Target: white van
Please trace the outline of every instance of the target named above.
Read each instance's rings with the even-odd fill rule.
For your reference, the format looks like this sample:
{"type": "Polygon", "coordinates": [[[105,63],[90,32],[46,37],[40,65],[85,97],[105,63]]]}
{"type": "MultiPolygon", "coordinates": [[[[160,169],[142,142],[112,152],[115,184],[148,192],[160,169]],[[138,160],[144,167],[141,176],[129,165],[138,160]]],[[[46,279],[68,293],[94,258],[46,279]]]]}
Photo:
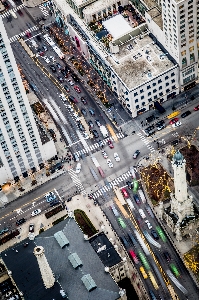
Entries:
{"type": "Polygon", "coordinates": [[[11,14],[13,18],[17,19],[17,15],[11,10],[10,9],[10,14],[11,14]]]}
{"type": "Polygon", "coordinates": [[[132,199],[127,198],[129,199],[126,199],[126,201],[129,206],[131,210],[134,210],[135,208],[131,200],[132,199]]]}
{"type": "Polygon", "coordinates": [[[76,169],[75,173],[78,174],[80,173],[81,169],[81,163],[77,163],[76,169]]]}
{"type": "Polygon", "coordinates": [[[146,199],[144,194],[142,190],[140,189],[139,188],[138,193],[140,197],[142,202],[145,203],[146,203],[146,199]]]}
{"type": "Polygon", "coordinates": [[[147,217],[146,216],[143,210],[141,209],[139,209],[139,213],[140,215],[143,219],[147,217]]]}

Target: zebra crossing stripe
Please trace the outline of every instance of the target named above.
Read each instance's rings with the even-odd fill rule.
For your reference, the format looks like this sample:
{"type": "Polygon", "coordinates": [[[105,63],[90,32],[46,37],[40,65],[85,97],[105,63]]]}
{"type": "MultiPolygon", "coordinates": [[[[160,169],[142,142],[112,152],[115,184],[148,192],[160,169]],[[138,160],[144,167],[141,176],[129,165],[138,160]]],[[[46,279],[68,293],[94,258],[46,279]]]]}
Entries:
{"type": "Polygon", "coordinates": [[[32,28],[28,29],[27,30],[23,32],[18,35],[16,35],[12,37],[9,39],[10,43],[16,41],[20,36],[24,36],[27,32],[30,32],[35,31],[39,29],[37,25],[33,26],[32,28]]]}

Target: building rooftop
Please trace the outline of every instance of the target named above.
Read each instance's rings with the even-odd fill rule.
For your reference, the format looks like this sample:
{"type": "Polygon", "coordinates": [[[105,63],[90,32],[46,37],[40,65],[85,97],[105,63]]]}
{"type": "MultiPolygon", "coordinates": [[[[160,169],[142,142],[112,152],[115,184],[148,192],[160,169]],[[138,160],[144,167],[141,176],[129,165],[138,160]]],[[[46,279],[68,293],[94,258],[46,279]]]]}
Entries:
{"type": "Polygon", "coordinates": [[[163,23],[161,10],[158,9],[158,7],[153,7],[153,8],[147,11],[147,12],[151,17],[155,23],[159,26],[162,31],[163,29],[163,23]]]}
{"type": "Polygon", "coordinates": [[[148,34],[140,38],[139,39],[140,35],[136,37],[132,38],[132,40],[125,43],[120,44],[120,40],[115,41],[119,48],[119,53],[114,54],[109,56],[107,59],[112,67],[122,80],[129,90],[131,90],[144,83],[152,79],[162,73],[173,67],[174,63],[168,58],[167,53],[163,53],[159,46],[150,38],[148,34]]]}
{"type": "Polygon", "coordinates": [[[117,15],[107,20],[102,22],[102,24],[112,36],[114,39],[124,35],[128,32],[132,30],[132,28],[129,24],[124,18],[122,15],[117,15]]]}
{"type": "MultiPolygon", "coordinates": [[[[73,3],[78,7],[83,7],[89,5],[91,3],[95,2],[99,2],[101,1],[93,0],[73,0],[73,3]]],[[[67,1],[68,3],[68,0],[67,1]]]]}
{"type": "Polygon", "coordinates": [[[20,291],[22,291],[25,299],[31,300],[52,299],[59,299],[60,297],[59,290],[61,289],[57,281],[51,289],[45,289],[41,276],[38,264],[33,252],[35,245],[44,247],[47,260],[53,272],[70,300],[75,300],[79,299],[84,300],[92,299],[99,300],[114,300],[119,298],[119,288],[110,275],[111,274],[105,272],[104,265],[89,242],[85,240],[82,232],[73,218],[68,218],[40,234],[34,241],[26,240],[29,244],[28,247],[24,248],[22,243],[15,246],[14,250],[18,250],[18,252],[8,249],[1,253],[3,259],[8,269],[12,271],[12,276],[20,291]],[[70,243],[63,248],[61,248],[54,236],[55,232],[62,231],[70,243]],[[91,275],[86,277],[92,284],[92,280],[96,284],[96,288],[90,290],[90,293],[87,288],[83,283],[84,275],[91,275]],[[74,254],[73,257],[78,257],[82,264],[75,269],[71,262],[71,254],[74,254]]]}
{"type": "Polygon", "coordinates": [[[156,7],[158,7],[158,5],[156,1],[154,0],[142,0],[146,7],[149,9],[156,7]]]}
{"type": "Polygon", "coordinates": [[[100,233],[89,240],[90,243],[93,248],[100,258],[104,265],[104,266],[111,267],[121,262],[121,258],[110,241],[108,240],[107,236],[102,233],[100,233]]]}

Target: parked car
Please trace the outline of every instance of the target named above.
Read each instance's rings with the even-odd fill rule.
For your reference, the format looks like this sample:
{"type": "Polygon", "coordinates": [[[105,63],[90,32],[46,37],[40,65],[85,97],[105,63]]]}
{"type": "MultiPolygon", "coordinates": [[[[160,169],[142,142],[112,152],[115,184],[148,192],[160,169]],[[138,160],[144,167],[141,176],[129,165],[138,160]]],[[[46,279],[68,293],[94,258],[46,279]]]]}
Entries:
{"type": "Polygon", "coordinates": [[[64,85],[64,89],[68,92],[70,92],[70,90],[67,85],[64,85]]]}
{"type": "Polygon", "coordinates": [[[95,122],[99,128],[101,125],[101,124],[99,120],[95,120],[95,122]]]}
{"type": "Polygon", "coordinates": [[[74,85],[73,81],[70,79],[68,79],[69,84],[72,86],[74,85]]]}
{"type": "Polygon", "coordinates": [[[0,235],[2,235],[10,230],[7,228],[3,228],[5,229],[0,230],[0,235]]]}
{"type": "Polygon", "coordinates": [[[92,128],[94,127],[94,125],[92,121],[90,119],[88,122],[89,127],[92,128]]]}
{"type": "Polygon", "coordinates": [[[18,226],[26,222],[26,220],[27,219],[24,218],[20,219],[16,221],[16,225],[18,226]]]}
{"type": "Polygon", "coordinates": [[[43,56],[43,60],[44,59],[46,63],[50,63],[50,59],[46,56],[43,56]]]}
{"type": "Polygon", "coordinates": [[[179,121],[173,124],[172,125],[173,129],[174,128],[181,126],[183,124],[179,121]]]}
{"type": "Polygon", "coordinates": [[[95,138],[98,138],[99,136],[98,132],[94,129],[93,131],[92,129],[92,132],[95,138]]]}
{"type": "Polygon", "coordinates": [[[122,243],[125,247],[128,247],[129,245],[125,237],[123,236],[121,236],[120,239],[122,243]]]}
{"type": "Polygon", "coordinates": [[[63,83],[64,81],[63,77],[59,77],[61,76],[57,77],[60,83],[63,83]]]}
{"type": "Polygon", "coordinates": [[[57,68],[60,70],[62,69],[62,66],[58,63],[56,63],[57,68]]]}
{"type": "Polygon", "coordinates": [[[165,128],[165,124],[164,120],[160,120],[160,121],[156,123],[157,130],[159,131],[165,128]]]}
{"type": "Polygon", "coordinates": [[[169,123],[171,125],[177,122],[178,122],[179,118],[174,118],[170,120],[169,123]]]}
{"type": "Polygon", "coordinates": [[[44,51],[39,48],[38,47],[37,51],[40,56],[44,56],[44,51]]]}
{"type": "Polygon", "coordinates": [[[81,101],[84,105],[88,103],[87,102],[85,98],[83,97],[81,97],[81,101]]]}
{"type": "Polygon", "coordinates": [[[41,209],[37,209],[35,210],[30,214],[33,216],[35,216],[41,213],[41,209]]]}
{"type": "Polygon", "coordinates": [[[87,116],[87,113],[85,109],[81,109],[82,114],[85,116],[87,116]]]}
{"type": "Polygon", "coordinates": [[[187,111],[185,112],[180,116],[183,118],[184,118],[191,114],[191,111],[187,111]]]}
{"type": "Polygon", "coordinates": [[[140,150],[136,150],[134,154],[133,153],[133,158],[136,159],[140,153],[140,150]]]}
{"type": "Polygon", "coordinates": [[[30,224],[29,227],[29,232],[33,233],[34,231],[34,224],[30,224]]]}
{"type": "Polygon", "coordinates": [[[171,145],[174,146],[178,145],[179,140],[178,142],[178,140],[175,140],[171,142],[171,145]]]}
{"type": "Polygon", "coordinates": [[[46,45],[43,45],[42,48],[44,51],[47,51],[48,49],[46,45]]]}
{"type": "Polygon", "coordinates": [[[18,8],[17,13],[21,16],[23,16],[23,12],[19,9],[18,8]]]}
{"type": "Polygon", "coordinates": [[[53,61],[51,62],[55,62],[57,60],[53,57],[55,56],[50,56],[49,58],[53,61]]]}
{"type": "Polygon", "coordinates": [[[75,84],[74,88],[76,92],[81,93],[81,92],[80,88],[76,85],[75,84]]]}
{"type": "Polygon", "coordinates": [[[129,189],[132,189],[133,185],[132,186],[132,182],[128,181],[126,183],[129,189]]]}
{"type": "Polygon", "coordinates": [[[81,122],[78,122],[78,128],[82,131],[86,130],[85,129],[81,122]]]}
{"type": "Polygon", "coordinates": [[[194,106],[194,111],[198,111],[199,109],[199,105],[195,107],[194,106]]]}
{"type": "Polygon", "coordinates": [[[79,82],[79,79],[77,75],[73,73],[71,73],[71,77],[73,78],[75,82],[79,82]]]}
{"type": "Polygon", "coordinates": [[[48,203],[56,199],[56,195],[52,192],[48,192],[50,193],[45,194],[44,198],[45,198],[47,203],[48,203]]]}
{"type": "Polygon", "coordinates": [[[143,210],[144,209],[139,209],[139,213],[140,215],[143,219],[147,217],[146,216],[143,210]]]}
{"type": "Polygon", "coordinates": [[[56,67],[54,65],[50,65],[50,68],[54,74],[56,71],[56,67]]]}
{"type": "Polygon", "coordinates": [[[109,148],[113,149],[114,147],[114,146],[111,140],[109,140],[107,141],[109,148]]]}
{"type": "Polygon", "coordinates": [[[78,100],[74,97],[72,95],[68,95],[70,96],[68,97],[70,101],[74,103],[78,103],[78,100]]]}
{"type": "Polygon", "coordinates": [[[137,204],[140,204],[140,200],[137,194],[136,194],[133,196],[137,204]]]}
{"type": "Polygon", "coordinates": [[[95,116],[95,113],[93,109],[89,109],[89,112],[91,116],[95,116]]]}
{"type": "Polygon", "coordinates": [[[57,200],[53,200],[55,201],[50,202],[50,206],[52,207],[58,205],[60,202],[57,200]]]}

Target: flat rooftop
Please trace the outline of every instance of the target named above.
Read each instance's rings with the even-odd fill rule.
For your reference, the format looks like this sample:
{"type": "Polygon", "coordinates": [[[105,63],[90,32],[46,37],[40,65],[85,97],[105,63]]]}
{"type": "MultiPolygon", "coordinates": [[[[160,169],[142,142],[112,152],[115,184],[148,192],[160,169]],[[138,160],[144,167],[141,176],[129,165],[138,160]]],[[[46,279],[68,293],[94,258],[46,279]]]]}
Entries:
{"type": "Polygon", "coordinates": [[[89,240],[90,243],[93,248],[100,258],[104,265],[104,266],[111,267],[121,262],[121,258],[115,249],[113,245],[108,239],[106,235],[102,233],[100,233],[89,240]]]}
{"type": "MultiPolygon", "coordinates": [[[[131,90],[136,87],[152,79],[162,73],[166,71],[174,66],[174,64],[162,50],[153,41],[148,35],[147,35],[140,39],[139,37],[135,38],[128,42],[124,44],[119,45],[119,53],[111,55],[107,58],[111,66],[122,80],[129,90],[131,90]]],[[[117,44],[119,44],[119,40],[117,40],[117,44]]]]}
{"type": "MultiPolygon", "coordinates": [[[[89,5],[89,4],[97,1],[98,3],[98,0],[73,0],[73,3],[78,7],[85,6],[89,5]]],[[[71,1],[65,0],[66,2],[70,2],[71,1]]]]}
{"type": "Polygon", "coordinates": [[[92,299],[99,300],[115,300],[119,298],[119,288],[108,272],[107,274],[104,269],[104,265],[89,242],[85,240],[82,232],[73,218],[68,218],[49,229],[43,232],[32,241],[26,240],[29,244],[25,249],[22,242],[13,247],[15,251],[8,249],[1,253],[1,256],[8,269],[12,271],[12,276],[20,291],[22,291],[25,299],[31,300],[54,299],[62,299],[59,292],[60,288],[59,283],[68,295],[69,300],[75,300],[79,299],[84,300],[92,299]],[[43,246],[45,251],[45,255],[52,270],[59,282],[55,282],[54,286],[49,289],[45,289],[41,276],[37,260],[33,253],[34,246],[43,246]],[[54,235],[57,231],[62,231],[70,243],[62,249],[54,237],[54,235]],[[90,274],[97,287],[93,290],[89,292],[81,279],[85,275],[90,274]],[[82,265],[75,269],[74,268],[68,258],[72,253],[76,253],[82,262],[82,265]]]}
{"type": "Polygon", "coordinates": [[[124,35],[128,32],[132,30],[132,28],[129,24],[124,18],[122,15],[117,15],[107,20],[102,22],[102,24],[112,36],[114,39],[124,35]]]}
{"type": "Polygon", "coordinates": [[[147,11],[147,12],[151,17],[156,24],[161,28],[162,31],[163,29],[163,23],[161,10],[160,10],[156,7],[152,8],[152,9],[147,11]]]}

